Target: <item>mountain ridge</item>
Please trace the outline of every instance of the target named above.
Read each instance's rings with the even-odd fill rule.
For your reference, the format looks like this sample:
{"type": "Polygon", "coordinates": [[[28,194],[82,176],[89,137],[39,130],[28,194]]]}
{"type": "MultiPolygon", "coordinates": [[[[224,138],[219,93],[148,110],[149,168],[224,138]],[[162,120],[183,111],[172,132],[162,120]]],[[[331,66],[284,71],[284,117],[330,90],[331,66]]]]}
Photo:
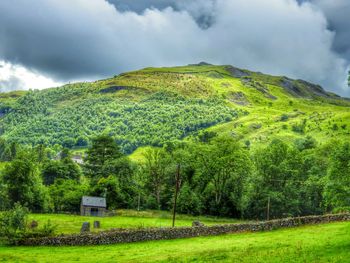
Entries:
{"type": "Polygon", "coordinates": [[[243,142],[254,144],[266,143],[274,136],[291,141],[309,135],[323,141],[333,137],[349,136],[350,118],[348,107],[350,103],[347,99],[326,91],[321,86],[301,80],[295,80],[282,76],[273,76],[238,68],[228,65],[217,66],[203,62],[198,64],[178,67],[148,68],[119,74],[113,77],[92,82],[83,82],[67,84],[60,87],[41,90],[21,91],[0,94],[0,137],[6,140],[27,144],[61,145],[67,147],[85,147],[89,144],[91,137],[101,133],[106,133],[115,138],[125,152],[129,153],[142,146],[161,146],[168,141],[193,139],[204,130],[235,137],[243,142]]]}

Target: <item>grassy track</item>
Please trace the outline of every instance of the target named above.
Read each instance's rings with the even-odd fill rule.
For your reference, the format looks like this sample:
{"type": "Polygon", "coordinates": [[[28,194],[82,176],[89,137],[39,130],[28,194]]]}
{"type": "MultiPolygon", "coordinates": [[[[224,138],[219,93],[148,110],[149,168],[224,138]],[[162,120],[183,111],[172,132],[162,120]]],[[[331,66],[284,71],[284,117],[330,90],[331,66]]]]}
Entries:
{"type": "MultiPolygon", "coordinates": [[[[105,230],[113,228],[128,228],[151,227],[170,227],[172,223],[171,215],[167,212],[150,211],[144,212],[138,212],[130,210],[118,210],[117,216],[100,218],[92,217],[84,217],[75,215],[55,214],[31,214],[28,220],[37,220],[41,226],[49,220],[52,223],[57,226],[56,233],[77,233],[79,232],[83,222],[90,222],[92,226],[93,220],[99,220],[101,223],[101,230],[105,230]]],[[[177,215],[176,226],[190,226],[194,220],[199,220],[207,225],[229,223],[237,223],[241,221],[232,219],[228,219],[209,217],[195,217],[183,215],[177,215]]]]}
{"type": "Polygon", "coordinates": [[[59,262],[211,262],[215,261],[232,262],[336,262],[350,262],[350,222],[328,224],[308,226],[290,229],[285,229],[268,232],[235,234],[212,237],[204,237],[178,240],[158,241],[128,244],[81,247],[0,247],[0,262],[48,262],[52,263],[59,262]]]}

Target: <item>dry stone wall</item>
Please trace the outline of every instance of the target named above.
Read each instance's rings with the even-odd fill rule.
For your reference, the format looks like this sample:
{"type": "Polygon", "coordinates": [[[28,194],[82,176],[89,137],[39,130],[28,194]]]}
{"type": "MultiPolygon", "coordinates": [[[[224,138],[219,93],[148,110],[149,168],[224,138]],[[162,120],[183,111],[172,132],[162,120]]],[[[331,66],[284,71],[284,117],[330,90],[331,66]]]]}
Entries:
{"type": "Polygon", "coordinates": [[[244,232],[267,231],[282,228],[296,227],[301,225],[316,224],[343,221],[350,221],[350,214],[337,214],[335,215],[311,216],[291,218],[282,219],[267,221],[253,223],[235,224],[229,224],[209,226],[184,227],[168,228],[155,228],[133,229],[114,229],[109,231],[105,231],[97,233],[86,233],[70,235],[62,235],[53,237],[35,238],[21,240],[20,245],[38,246],[39,245],[59,246],[90,245],[115,244],[120,243],[127,243],[144,241],[173,239],[203,236],[211,236],[231,233],[244,232]]]}

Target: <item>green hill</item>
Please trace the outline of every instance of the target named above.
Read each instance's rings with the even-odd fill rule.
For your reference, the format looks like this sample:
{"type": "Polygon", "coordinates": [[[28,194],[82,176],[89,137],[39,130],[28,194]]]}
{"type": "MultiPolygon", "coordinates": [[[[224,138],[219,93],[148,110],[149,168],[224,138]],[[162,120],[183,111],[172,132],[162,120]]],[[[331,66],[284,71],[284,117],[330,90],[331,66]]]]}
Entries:
{"type": "Polygon", "coordinates": [[[141,146],[160,146],[167,141],[189,139],[205,129],[219,133],[228,134],[252,145],[268,142],[272,136],[291,141],[309,134],[321,142],[333,137],[340,138],[350,136],[350,101],[325,91],[319,86],[300,80],[293,80],[289,78],[272,76],[240,69],[230,66],[217,66],[201,63],[182,67],[162,68],[149,68],[121,74],[112,78],[89,83],[85,82],[65,85],[61,87],[48,89],[5,93],[0,93],[0,136],[6,140],[27,144],[62,145],[68,147],[87,146],[91,137],[101,133],[106,133],[114,137],[121,146],[124,152],[129,153],[141,146]]]}

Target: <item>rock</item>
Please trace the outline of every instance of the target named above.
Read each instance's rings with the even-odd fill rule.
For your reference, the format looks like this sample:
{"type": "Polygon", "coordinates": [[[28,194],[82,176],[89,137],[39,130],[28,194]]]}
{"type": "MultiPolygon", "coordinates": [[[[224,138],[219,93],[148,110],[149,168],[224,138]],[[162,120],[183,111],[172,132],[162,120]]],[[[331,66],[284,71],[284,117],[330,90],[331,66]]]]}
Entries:
{"type": "Polygon", "coordinates": [[[187,66],[208,66],[212,65],[212,64],[205,62],[201,61],[203,62],[199,62],[198,64],[190,64],[187,66]]]}
{"type": "Polygon", "coordinates": [[[93,223],[94,228],[100,228],[100,221],[94,221],[94,225],[93,223]]]}
{"type": "Polygon", "coordinates": [[[234,92],[230,93],[229,97],[230,101],[231,101],[239,105],[245,106],[250,104],[249,103],[249,102],[247,98],[243,92],[234,92]]]}
{"type": "Polygon", "coordinates": [[[202,222],[198,221],[193,221],[192,223],[192,227],[203,227],[204,225],[202,222]]]}
{"type": "Polygon", "coordinates": [[[261,128],[262,126],[262,124],[260,123],[253,123],[251,124],[250,124],[249,128],[254,129],[256,130],[261,128]]]}
{"type": "Polygon", "coordinates": [[[230,73],[232,77],[238,78],[247,77],[245,76],[249,76],[252,74],[249,71],[240,69],[232,66],[227,66],[225,69],[230,73]]]}
{"type": "Polygon", "coordinates": [[[80,233],[81,231],[81,233],[90,232],[90,222],[84,222],[82,225],[80,233]]]}

